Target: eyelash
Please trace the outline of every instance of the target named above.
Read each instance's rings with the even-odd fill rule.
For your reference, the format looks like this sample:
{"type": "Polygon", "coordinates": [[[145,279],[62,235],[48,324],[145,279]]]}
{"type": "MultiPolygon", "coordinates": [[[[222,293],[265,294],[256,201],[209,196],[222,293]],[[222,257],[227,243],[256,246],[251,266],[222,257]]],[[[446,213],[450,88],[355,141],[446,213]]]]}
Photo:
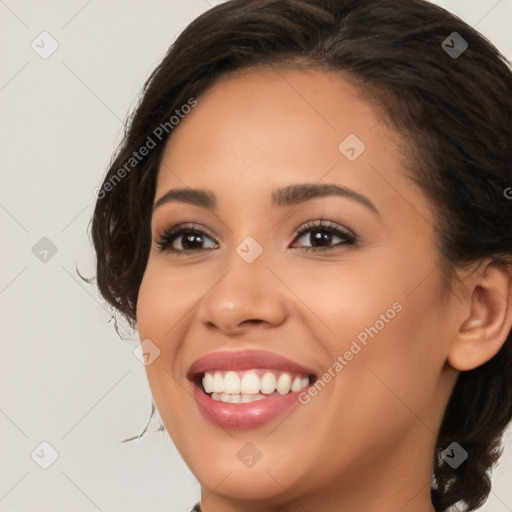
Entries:
{"type": "MultiPolygon", "coordinates": [[[[307,252],[322,252],[332,250],[341,246],[354,246],[357,242],[357,237],[352,233],[345,229],[340,228],[338,225],[330,221],[319,220],[308,222],[296,230],[292,244],[302,237],[306,233],[315,230],[323,231],[339,237],[346,241],[327,247],[302,247],[307,252]]],[[[164,231],[158,235],[156,245],[159,251],[164,252],[173,253],[177,255],[185,255],[211,249],[168,249],[169,244],[181,235],[186,234],[197,234],[212,239],[212,238],[205,230],[193,224],[191,225],[179,225],[164,231]]]]}

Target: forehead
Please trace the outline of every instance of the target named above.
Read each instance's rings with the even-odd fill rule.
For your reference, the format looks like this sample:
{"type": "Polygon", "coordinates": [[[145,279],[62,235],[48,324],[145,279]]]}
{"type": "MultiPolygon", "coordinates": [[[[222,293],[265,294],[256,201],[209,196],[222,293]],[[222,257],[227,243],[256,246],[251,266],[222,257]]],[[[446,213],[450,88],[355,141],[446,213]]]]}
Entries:
{"type": "Polygon", "coordinates": [[[398,147],[403,144],[401,136],[382,122],[382,110],[363,98],[360,90],[338,73],[315,70],[273,69],[252,70],[226,76],[197,98],[197,106],[179,122],[167,143],[158,175],[157,198],[171,187],[198,186],[225,191],[238,191],[256,196],[259,189],[268,193],[268,187],[286,186],[292,183],[325,181],[336,182],[355,189],[373,190],[374,202],[397,201],[397,195],[420,194],[405,176],[402,154],[398,147]]]}
{"type": "Polygon", "coordinates": [[[286,150],[286,156],[290,158],[294,154],[318,158],[318,150],[327,151],[337,156],[339,143],[351,133],[373,145],[382,133],[378,129],[369,134],[379,121],[382,114],[360,97],[360,91],[337,73],[314,70],[276,69],[269,68],[242,72],[224,77],[198,98],[198,105],[180,124],[173,132],[167,147],[176,147],[181,142],[200,147],[203,152],[207,151],[231,156],[245,154],[253,156],[271,154],[272,158],[277,158],[277,150],[286,150]]]}

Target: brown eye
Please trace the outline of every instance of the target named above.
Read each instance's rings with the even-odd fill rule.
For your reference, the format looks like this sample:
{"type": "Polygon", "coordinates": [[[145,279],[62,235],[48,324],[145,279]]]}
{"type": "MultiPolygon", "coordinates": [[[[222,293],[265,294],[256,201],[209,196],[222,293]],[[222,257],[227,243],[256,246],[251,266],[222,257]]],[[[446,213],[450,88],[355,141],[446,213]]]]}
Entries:
{"type": "Polygon", "coordinates": [[[303,239],[310,244],[302,247],[306,250],[318,251],[327,250],[346,245],[354,245],[356,241],[355,236],[347,231],[330,222],[318,221],[314,223],[308,223],[297,230],[297,235],[294,240],[293,247],[297,246],[295,241],[303,239]]]}
{"type": "Polygon", "coordinates": [[[159,250],[163,252],[172,252],[176,253],[197,252],[202,250],[215,248],[215,242],[213,242],[210,236],[202,229],[198,227],[177,226],[169,230],[164,231],[158,238],[156,244],[159,250]],[[205,239],[211,242],[206,246],[202,246],[206,243],[205,239]]]}

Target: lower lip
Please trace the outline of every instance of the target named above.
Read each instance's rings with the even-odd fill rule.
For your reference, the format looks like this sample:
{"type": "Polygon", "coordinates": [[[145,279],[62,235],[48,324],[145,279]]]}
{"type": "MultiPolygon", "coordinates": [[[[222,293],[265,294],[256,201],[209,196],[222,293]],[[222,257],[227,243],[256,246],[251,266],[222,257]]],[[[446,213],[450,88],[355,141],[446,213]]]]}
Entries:
{"type": "Polygon", "coordinates": [[[241,403],[237,404],[227,403],[213,399],[200,388],[194,384],[194,396],[201,412],[207,421],[217,426],[225,428],[252,428],[267,423],[281,415],[286,411],[294,407],[298,402],[298,395],[307,388],[295,392],[280,396],[274,396],[248,403],[241,403]]]}

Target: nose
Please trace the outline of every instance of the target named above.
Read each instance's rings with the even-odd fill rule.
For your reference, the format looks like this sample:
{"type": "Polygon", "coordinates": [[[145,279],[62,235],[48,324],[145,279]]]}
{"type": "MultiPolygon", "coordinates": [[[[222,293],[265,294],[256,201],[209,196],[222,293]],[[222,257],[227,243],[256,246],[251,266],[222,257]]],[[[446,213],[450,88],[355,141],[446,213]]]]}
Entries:
{"type": "Polygon", "coordinates": [[[221,275],[201,302],[197,312],[199,320],[207,330],[228,335],[242,334],[255,329],[265,329],[279,326],[284,323],[287,315],[286,300],[286,288],[267,267],[265,258],[261,256],[254,262],[248,264],[235,252],[229,260],[226,271],[221,275]]]}

